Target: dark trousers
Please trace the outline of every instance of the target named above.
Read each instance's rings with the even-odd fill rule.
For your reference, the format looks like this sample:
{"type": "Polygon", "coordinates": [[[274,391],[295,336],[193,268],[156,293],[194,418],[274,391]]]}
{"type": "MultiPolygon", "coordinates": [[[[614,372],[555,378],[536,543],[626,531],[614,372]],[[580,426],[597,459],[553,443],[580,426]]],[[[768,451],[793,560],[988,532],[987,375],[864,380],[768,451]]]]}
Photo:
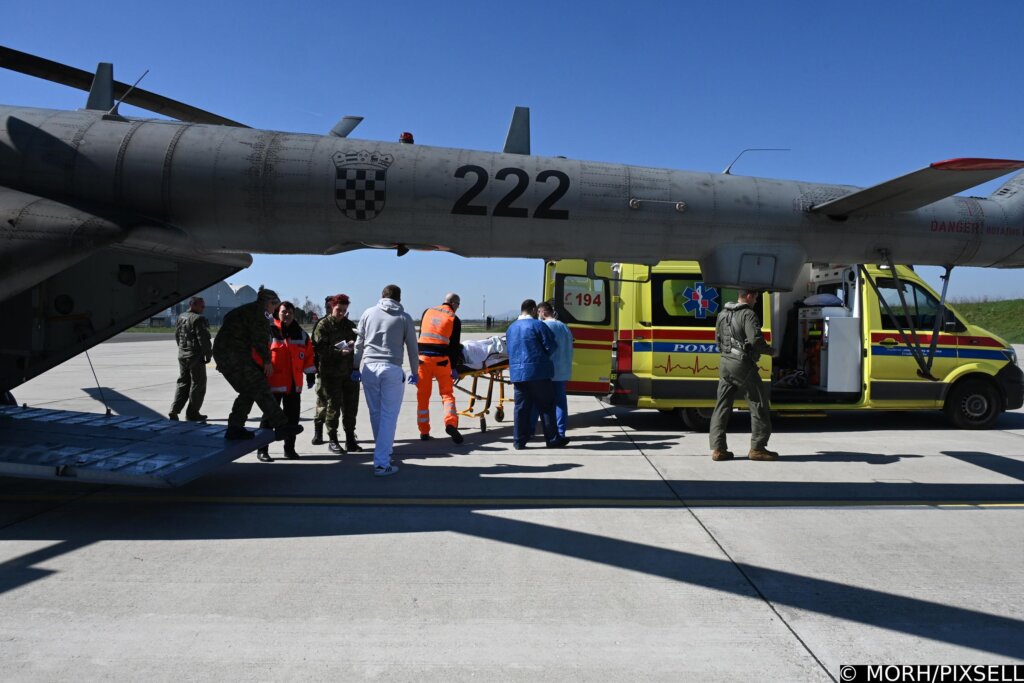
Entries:
{"type": "Polygon", "coordinates": [[[709,433],[711,450],[727,450],[727,429],[735,398],[746,398],[751,418],[751,450],[762,450],[767,448],[767,444],[772,432],[768,401],[756,363],[748,360],[737,360],[723,355],[720,362],[719,373],[720,377],[717,402],[711,418],[709,433]]]}
{"type": "Polygon", "coordinates": [[[275,428],[287,424],[287,419],[271,392],[264,372],[256,363],[246,358],[227,357],[216,359],[218,368],[233,389],[239,393],[233,404],[228,420],[228,426],[243,428],[254,403],[262,410],[265,419],[269,426],[275,428]]]}
{"type": "MultiPolygon", "coordinates": [[[[552,381],[556,421],[557,429],[559,437],[565,437],[567,429],[567,381],[552,381]]],[[[539,415],[535,405],[532,417],[529,422],[529,430],[526,439],[532,438],[539,415]]]]}
{"type": "MultiPolygon", "coordinates": [[[[293,392],[286,394],[274,394],[277,404],[282,407],[284,413],[287,419],[287,424],[292,425],[299,425],[300,416],[301,394],[293,391],[293,392]]],[[[285,438],[284,443],[285,447],[294,447],[296,437],[293,435],[285,438]]],[[[271,425],[267,422],[266,415],[261,421],[261,428],[269,428],[271,425]]]]}
{"type": "Polygon", "coordinates": [[[517,445],[524,445],[532,432],[531,416],[536,421],[535,415],[539,414],[543,425],[544,434],[546,443],[550,445],[558,439],[555,411],[555,395],[551,379],[515,382],[513,439],[517,445]]]}
{"type": "Polygon", "coordinates": [[[177,415],[183,410],[187,401],[188,405],[187,415],[199,415],[205,396],[207,385],[207,377],[205,359],[201,356],[187,358],[179,358],[179,377],[176,384],[176,389],[170,413],[177,415]]]}
{"type": "Polygon", "coordinates": [[[346,436],[354,438],[359,403],[360,383],[352,380],[347,376],[343,377],[320,375],[318,379],[317,388],[317,403],[315,413],[315,420],[325,424],[329,433],[337,433],[340,414],[341,420],[346,436]]]}

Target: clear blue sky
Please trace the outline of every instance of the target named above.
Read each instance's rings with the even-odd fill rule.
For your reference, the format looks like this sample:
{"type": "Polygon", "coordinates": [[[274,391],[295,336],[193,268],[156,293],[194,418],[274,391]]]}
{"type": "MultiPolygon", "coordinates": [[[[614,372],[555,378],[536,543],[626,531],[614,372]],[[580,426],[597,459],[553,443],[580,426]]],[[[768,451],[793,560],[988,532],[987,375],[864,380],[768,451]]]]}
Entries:
{"type": "MultiPolygon", "coordinates": [[[[422,144],[500,150],[514,105],[531,106],[533,152],[545,155],[703,171],[720,171],[745,147],[786,147],[791,152],[747,154],[734,173],[867,186],[950,157],[1024,158],[1020,73],[1024,3],[931,1],[793,2],[513,2],[235,2],[41,2],[5,3],[0,43],[92,71],[98,61],[113,61],[117,79],[131,82],[148,67],[143,87],[254,126],[287,131],[325,133],[345,113],[367,117],[353,137],[394,141],[406,129],[422,144]]],[[[489,314],[512,312],[523,298],[540,296],[541,262],[510,259],[467,260],[449,255],[363,251],[330,257],[256,256],[254,266],[232,279],[254,285],[266,283],[288,298],[342,291],[351,294],[355,311],[373,303],[386,282],[403,285],[406,307],[415,312],[436,303],[449,288],[462,294],[464,317],[479,317],[485,295],[489,314]]],[[[85,93],[0,70],[0,102],[37,106],[82,107],[85,93]]],[[[954,270],[951,297],[1024,296],[1024,271],[954,270]]],[[[971,191],[988,195],[998,183],[971,191]]],[[[925,270],[932,282],[938,282],[936,269],[925,270]]]]}

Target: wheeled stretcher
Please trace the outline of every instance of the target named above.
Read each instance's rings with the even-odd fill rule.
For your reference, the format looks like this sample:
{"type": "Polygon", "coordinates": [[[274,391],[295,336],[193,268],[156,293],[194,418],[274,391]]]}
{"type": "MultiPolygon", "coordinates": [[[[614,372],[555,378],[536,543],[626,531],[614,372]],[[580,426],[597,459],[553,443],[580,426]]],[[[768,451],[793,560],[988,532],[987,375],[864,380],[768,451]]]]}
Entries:
{"type": "Polygon", "coordinates": [[[496,383],[498,389],[494,417],[499,422],[504,420],[504,404],[514,400],[505,396],[504,386],[510,382],[504,377],[509,364],[503,337],[493,337],[488,339],[470,341],[463,344],[463,362],[458,365],[459,379],[455,384],[455,388],[470,396],[469,401],[465,409],[458,411],[460,416],[479,420],[482,433],[487,429],[486,416],[490,414],[496,383]],[[468,387],[462,386],[461,382],[467,378],[472,379],[468,387]],[[486,383],[486,392],[480,384],[482,378],[486,383]],[[477,411],[477,401],[482,401],[483,405],[477,411]]]}

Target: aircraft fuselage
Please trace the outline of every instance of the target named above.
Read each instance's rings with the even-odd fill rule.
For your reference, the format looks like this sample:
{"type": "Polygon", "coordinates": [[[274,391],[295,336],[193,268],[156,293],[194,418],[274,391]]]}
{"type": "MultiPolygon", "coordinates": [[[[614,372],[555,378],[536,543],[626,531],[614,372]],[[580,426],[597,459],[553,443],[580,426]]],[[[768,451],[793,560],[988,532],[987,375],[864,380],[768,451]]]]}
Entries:
{"type": "Polygon", "coordinates": [[[877,260],[883,249],[896,261],[919,264],[1024,267],[1024,207],[987,198],[951,197],[914,211],[839,220],[807,211],[813,205],[851,193],[856,187],[671,170],[527,155],[497,153],[157,120],[109,119],[97,112],[0,107],[0,184],[28,194],[87,207],[114,207],[133,216],[136,226],[150,223],[182,229],[203,251],[324,254],[372,245],[444,250],[475,257],[586,258],[640,262],[674,259],[713,260],[715,250],[746,244],[799,261],[862,262],[877,260]]]}

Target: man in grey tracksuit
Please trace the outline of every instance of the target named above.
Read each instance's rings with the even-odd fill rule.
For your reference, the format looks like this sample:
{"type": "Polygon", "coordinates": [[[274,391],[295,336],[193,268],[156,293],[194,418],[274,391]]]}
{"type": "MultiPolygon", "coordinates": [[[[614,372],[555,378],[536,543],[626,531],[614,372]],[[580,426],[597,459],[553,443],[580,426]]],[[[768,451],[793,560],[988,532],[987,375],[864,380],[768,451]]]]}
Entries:
{"type": "Polygon", "coordinates": [[[417,383],[418,361],[417,336],[413,320],[404,310],[400,302],[401,290],[397,285],[387,285],[382,292],[382,297],[376,305],[364,311],[358,323],[351,379],[362,382],[365,400],[369,413],[375,442],[374,457],[374,476],[387,476],[398,472],[398,467],[391,464],[391,456],[398,416],[401,406],[406,378],[402,369],[403,347],[407,355],[410,369],[407,382],[413,385],[417,383]]]}

